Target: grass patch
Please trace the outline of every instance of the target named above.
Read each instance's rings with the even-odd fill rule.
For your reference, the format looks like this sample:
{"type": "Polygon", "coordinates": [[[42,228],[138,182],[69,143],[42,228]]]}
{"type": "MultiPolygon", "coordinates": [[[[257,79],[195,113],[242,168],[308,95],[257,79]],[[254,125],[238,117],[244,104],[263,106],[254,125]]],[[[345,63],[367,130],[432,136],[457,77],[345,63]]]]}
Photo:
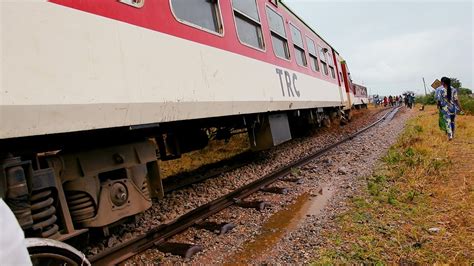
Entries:
{"type": "Polygon", "coordinates": [[[291,168],[291,173],[292,175],[297,177],[301,175],[301,170],[298,168],[291,168]]]}
{"type": "Polygon", "coordinates": [[[339,215],[335,221],[335,227],[322,232],[325,243],[318,249],[314,264],[378,264],[459,264],[468,265],[474,263],[474,116],[458,116],[456,138],[449,143],[446,136],[437,127],[436,108],[428,106],[426,110],[408,122],[405,130],[396,143],[381,160],[381,164],[374,172],[372,176],[366,177],[367,188],[349,202],[349,210],[339,215]]]}
{"type": "Polygon", "coordinates": [[[208,145],[204,149],[182,154],[181,158],[174,160],[160,162],[160,170],[163,178],[164,178],[184,172],[194,170],[202,166],[224,160],[247,151],[250,148],[247,134],[241,134],[239,135],[235,135],[227,142],[223,140],[211,140],[208,145]]]}

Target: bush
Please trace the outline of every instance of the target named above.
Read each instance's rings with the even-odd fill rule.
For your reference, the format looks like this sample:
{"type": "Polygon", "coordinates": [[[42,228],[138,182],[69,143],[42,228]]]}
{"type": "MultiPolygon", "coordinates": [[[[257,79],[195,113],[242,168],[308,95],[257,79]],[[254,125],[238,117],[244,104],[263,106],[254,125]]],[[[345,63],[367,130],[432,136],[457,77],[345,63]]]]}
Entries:
{"type": "Polygon", "coordinates": [[[474,115],[474,98],[470,96],[466,95],[460,95],[459,97],[460,103],[462,107],[463,111],[469,114],[474,115]]]}
{"type": "Polygon", "coordinates": [[[415,102],[420,104],[427,105],[432,105],[436,104],[436,102],[434,92],[431,93],[427,95],[420,95],[415,98],[415,102]]]}

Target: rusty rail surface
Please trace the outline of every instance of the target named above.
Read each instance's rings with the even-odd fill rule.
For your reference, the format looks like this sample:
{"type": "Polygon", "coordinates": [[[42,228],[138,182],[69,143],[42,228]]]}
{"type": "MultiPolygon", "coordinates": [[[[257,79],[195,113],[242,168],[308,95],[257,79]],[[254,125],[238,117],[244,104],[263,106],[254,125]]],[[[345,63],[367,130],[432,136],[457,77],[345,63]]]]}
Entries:
{"type": "Polygon", "coordinates": [[[187,213],[170,223],[161,225],[145,234],[106,250],[98,254],[88,258],[93,265],[111,265],[118,264],[150,248],[163,243],[171,237],[183,231],[197,223],[213,215],[256,192],[283,177],[291,173],[292,169],[300,167],[305,165],[329,151],[361,134],[371,128],[380,123],[388,118],[389,120],[395,115],[399,108],[392,109],[386,113],[381,118],[369,125],[337,142],[323,148],[289,165],[280,168],[275,171],[240,188],[226,195],[199,207],[187,213]]]}

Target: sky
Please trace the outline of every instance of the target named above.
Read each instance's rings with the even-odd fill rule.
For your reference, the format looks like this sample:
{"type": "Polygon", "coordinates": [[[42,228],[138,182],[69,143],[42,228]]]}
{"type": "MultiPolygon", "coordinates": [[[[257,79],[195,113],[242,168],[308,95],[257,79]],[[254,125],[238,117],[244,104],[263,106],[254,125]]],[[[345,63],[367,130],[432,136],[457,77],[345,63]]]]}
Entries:
{"type": "Polygon", "coordinates": [[[472,0],[456,1],[428,1],[424,0],[412,1],[393,1],[305,0],[284,0],[286,4],[342,55],[347,62],[354,82],[367,86],[370,94],[400,94],[408,90],[421,94],[424,90],[422,78],[426,80],[428,92],[433,81],[443,76],[456,77],[462,82],[463,86],[474,90],[473,81],[473,55],[474,5],[472,0]]]}

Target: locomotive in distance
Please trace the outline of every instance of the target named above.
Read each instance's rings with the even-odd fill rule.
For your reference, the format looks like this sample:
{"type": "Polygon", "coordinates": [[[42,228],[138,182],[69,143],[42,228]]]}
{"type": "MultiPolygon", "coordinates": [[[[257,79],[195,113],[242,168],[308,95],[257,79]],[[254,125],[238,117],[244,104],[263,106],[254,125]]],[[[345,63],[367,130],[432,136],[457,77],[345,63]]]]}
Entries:
{"type": "Polygon", "coordinates": [[[349,119],[351,108],[367,104],[367,92],[352,83],[347,63],[340,54],[282,2],[275,0],[235,0],[229,1],[207,0],[81,0],[1,1],[2,45],[2,74],[0,112],[0,195],[12,210],[28,237],[41,237],[67,240],[87,232],[92,228],[107,231],[110,226],[148,209],[152,204],[151,197],[161,198],[164,194],[158,161],[178,158],[184,153],[205,147],[209,140],[209,128],[217,129],[216,138],[230,138],[235,130],[246,129],[253,150],[266,149],[289,140],[301,129],[328,123],[329,119],[349,119]]]}

